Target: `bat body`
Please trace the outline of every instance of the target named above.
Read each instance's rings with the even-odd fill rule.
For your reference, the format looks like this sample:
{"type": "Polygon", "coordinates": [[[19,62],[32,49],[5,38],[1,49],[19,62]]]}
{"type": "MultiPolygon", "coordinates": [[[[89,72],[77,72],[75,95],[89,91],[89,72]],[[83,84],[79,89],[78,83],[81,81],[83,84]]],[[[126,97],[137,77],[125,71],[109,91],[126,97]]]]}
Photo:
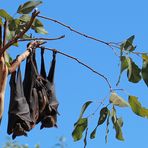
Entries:
{"type": "Polygon", "coordinates": [[[33,123],[33,127],[34,127],[38,118],[39,114],[38,96],[36,85],[36,81],[37,75],[38,75],[36,62],[35,57],[35,50],[33,50],[27,58],[26,62],[26,66],[24,80],[23,82],[24,92],[26,99],[29,105],[30,113],[31,118],[34,124],[33,123]]]}
{"type": "Polygon", "coordinates": [[[11,89],[10,96],[10,102],[9,109],[8,120],[8,124],[7,133],[9,134],[13,134],[12,137],[13,139],[17,136],[25,135],[26,137],[26,131],[29,131],[31,128],[32,121],[30,117],[30,113],[29,106],[25,97],[24,94],[22,79],[21,75],[20,66],[17,71],[16,73],[16,71],[11,74],[10,83],[10,91],[11,89]]]}
{"type": "Polygon", "coordinates": [[[55,127],[53,126],[57,127],[56,123],[57,121],[57,111],[59,103],[58,102],[56,98],[54,84],[54,76],[55,70],[56,58],[56,54],[57,53],[53,52],[53,58],[51,64],[51,66],[47,77],[46,74],[44,63],[44,59],[43,55],[44,53],[44,49],[41,49],[41,70],[40,72],[41,76],[47,81],[43,81],[44,84],[46,88],[47,99],[47,103],[45,108],[42,114],[42,117],[41,124],[42,122],[41,129],[45,127],[55,127]]]}

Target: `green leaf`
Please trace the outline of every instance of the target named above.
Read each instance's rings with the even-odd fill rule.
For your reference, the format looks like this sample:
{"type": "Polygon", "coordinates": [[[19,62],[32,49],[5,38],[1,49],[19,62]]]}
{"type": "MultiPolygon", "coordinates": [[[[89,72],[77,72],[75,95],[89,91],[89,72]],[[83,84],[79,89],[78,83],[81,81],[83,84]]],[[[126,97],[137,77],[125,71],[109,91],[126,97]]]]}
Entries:
{"type": "Polygon", "coordinates": [[[42,22],[37,19],[36,18],[33,24],[33,27],[43,27],[43,26],[42,22]]]}
{"type": "Polygon", "coordinates": [[[120,82],[121,76],[123,71],[127,69],[128,68],[128,64],[127,59],[125,56],[121,56],[120,59],[121,63],[120,72],[117,84],[116,84],[117,86],[120,82]]]}
{"type": "Polygon", "coordinates": [[[31,12],[32,12],[33,9],[42,3],[43,2],[39,0],[37,1],[29,1],[19,6],[18,11],[17,9],[17,13],[22,14],[27,14],[31,12]]]}
{"type": "Polygon", "coordinates": [[[135,50],[136,46],[133,45],[133,43],[135,36],[133,34],[132,36],[128,38],[125,42],[120,45],[121,46],[123,50],[130,51],[131,51],[135,50]]]}
{"type": "Polygon", "coordinates": [[[142,73],[142,77],[144,81],[148,88],[148,56],[144,54],[142,56],[143,60],[142,73]]]}
{"type": "Polygon", "coordinates": [[[48,33],[43,26],[42,22],[41,22],[37,19],[36,18],[31,28],[37,33],[44,34],[48,34],[48,33]]]}
{"type": "Polygon", "coordinates": [[[128,68],[128,64],[127,60],[125,56],[122,56],[121,59],[121,73],[128,68]]]}
{"type": "Polygon", "coordinates": [[[18,27],[20,24],[20,20],[18,19],[11,19],[13,20],[9,21],[9,25],[8,26],[10,31],[15,31],[18,27]]]}
{"type": "Polygon", "coordinates": [[[36,33],[44,34],[48,34],[48,32],[43,28],[45,27],[35,27],[34,29],[36,33]]]}
{"type": "Polygon", "coordinates": [[[134,62],[133,62],[131,58],[129,58],[127,59],[128,63],[128,69],[127,73],[128,79],[130,82],[137,83],[141,80],[141,74],[140,76],[141,70],[134,62]]]}
{"type": "Polygon", "coordinates": [[[119,124],[118,119],[116,115],[116,111],[114,107],[113,106],[112,115],[112,122],[114,126],[116,133],[116,138],[119,140],[124,141],[124,140],[121,127],[120,122],[119,124]]]}
{"type": "Polygon", "coordinates": [[[110,102],[115,105],[121,107],[130,107],[129,103],[125,101],[122,97],[118,96],[115,92],[112,92],[110,98],[110,102]]]}
{"type": "Polygon", "coordinates": [[[80,114],[78,121],[74,124],[78,124],[76,123],[82,118],[84,113],[87,108],[92,102],[93,101],[88,101],[82,106],[80,114]]]}
{"type": "Polygon", "coordinates": [[[136,115],[146,118],[148,118],[148,109],[145,108],[141,106],[141,103],[139,102],[137,97],[133,96],[129,96],[129,99],[128,100],[131,106],[132,110],[136,115]]]}
{"type": "Polygon", "coordinates": [[[75,125],[74,132],[73,130],[72,134],[74,141],[77,141],[81,139],[83,134],[83,133],[87,127],[88,125],[88,119],[86,118],[83,118],[79,119],[79,120],[75,125]]]}
{"type": "Polygon", "coordinates": [[[11,20],[13,19],[12,16],[7,13],[4,9],[0,9],[0,16],[5,19],[10,21],[11,20]]]}
{"type": "Polygon", "coordinates": [[[107,117],[108,113],[108,108],[107,107],[103,107],[100,111],[100,114],[99,119],[97,125],[93,131],[92,132],[90,136],[91,139],[94,139],[96,135],[96,133],[98,126],[104,123],[107,117]]]}
{"type": "Polygon", "coordinates": [[[26,14],[22,15],[19,19],[20,21],[25,22],[29,22],[31,18],[28,14],[26,14]]]}

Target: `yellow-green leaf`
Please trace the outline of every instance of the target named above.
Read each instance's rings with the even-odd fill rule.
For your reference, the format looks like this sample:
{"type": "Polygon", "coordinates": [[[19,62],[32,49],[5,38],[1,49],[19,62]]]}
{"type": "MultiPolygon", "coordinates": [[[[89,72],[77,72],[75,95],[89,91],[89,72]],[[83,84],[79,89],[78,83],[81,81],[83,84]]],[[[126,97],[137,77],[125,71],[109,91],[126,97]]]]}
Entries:
{"type": "Polygon", "coordinates": [[[123,98],[119,96],[114,92],[112,92],[110,98],[110,102],[115,105],[121,107],[130,107],[129,103],[123,99],[123,98]]]}
{"type": "Polygon", "coordinates": [[[13,19],[12,16],[7,13],[4,9],[0,9],[0,16],[5,19],[10,21],[11,20],[13,19]]]}
{"type": "Polygon", "coordinates": [[[133,96],[129,96],[129,99],[128,100],[131,106],[133,112],[137,115],[143,117],[148,118],[148,109],[145,108],[141,106],[141,103],[139,102],[137,97],[133,96]]]}
{"type": "Polygon", "coordinates": [[[88,119],[86,118],[83,118],[79,119],[79,120],[75,125],[75,127],[72,133],[72,134],[74,141],[77,141],[81,139],[83,135],[83,133],[86,129],[88,125],[88,119]]]}

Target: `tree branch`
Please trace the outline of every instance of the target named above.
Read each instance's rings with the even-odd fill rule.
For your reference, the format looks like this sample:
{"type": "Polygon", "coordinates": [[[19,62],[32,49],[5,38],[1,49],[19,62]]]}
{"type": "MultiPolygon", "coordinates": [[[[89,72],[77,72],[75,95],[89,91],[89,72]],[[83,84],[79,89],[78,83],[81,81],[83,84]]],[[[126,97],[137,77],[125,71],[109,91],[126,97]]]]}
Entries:
{"type": "Polygon", "coordinates": [[[104,44],[110,47],[112,47],[112,42],[106,42],[97,38],[95,38],[84,33],[80,32],[65,24],[57,20],[47,17],[40,15],[36,16],[50,21],[51,21],[56,23],[64,27],[69,29],[70,31],[75,32],[75,33],[85,37],[96,41],[104,44]]]}
{"type": "Polygon", "coordinates": [[[57,40],[65,38],[65,35],[60,36],[55,38],[26,38],[17,40],[20,42],[23,41],[30,41],[35,40],[33,41],[38,40],[42,40],[47,41],[51,40],[49,41],[53,40],[57,40]]]}
{"type": "Polygon", "coordinates": [[[76,61],[80,64],[92,71],[94,73],[98,75],[104,79],[107,83],[111,92],[112,89],[111,84],[110,83],[106,77],[102,74],[98,72],[86,64],[82,62],[76,58],[72,56],[62,52],[58,50],[52,48],[48,48],[41,46],[39,47],[42,48],[43,48],[47,50],[53,51],[60,54],[72,59],[76,61]]]}
{"type": "Polygon", "coordinates": [[[3,47],[0,51],[0,58],[5,51],[7,49],[12,45],[17,42],[19,38],[22,38],[25,33],[29,30],[32,25],[32,24],[34,21],[36,17],[40,12],[35,10],[32,14],[30,21],[26,27],[25,26],[24,30],[17,35],[3,47]]]}
{"type": "Polygon", "coordinates": [[[30,50],[31,52],[33,48],[37,48],[38,47],[42,44],[44,43],[38,41],[34,41],[30,43],[29,44],[26,51],[19,56],[18,56],[16,60],[15,59],[11,65],[12,66],[8,69],[9,71],[9,73],[11,73],[15,71],[17,67],[21,64],[21,62],[25,59],[30,55],[30,50]]]}

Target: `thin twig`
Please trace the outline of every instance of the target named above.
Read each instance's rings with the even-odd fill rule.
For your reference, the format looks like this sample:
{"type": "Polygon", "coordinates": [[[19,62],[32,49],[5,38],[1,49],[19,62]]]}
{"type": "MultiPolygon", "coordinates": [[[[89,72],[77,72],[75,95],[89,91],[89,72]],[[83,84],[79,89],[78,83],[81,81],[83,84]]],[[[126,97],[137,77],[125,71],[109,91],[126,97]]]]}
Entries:
{"type": "Polygon", "coordinates": [[[95,115],[101,106],[102,105],[104,105],[104,103],[107,97],[103,98],[100,102],[99,100],[99,105],[97,107],[94,111],[94,112],[87,116],[87,118],[89,118],[95,115]]]}
{"type": "Polygon", "coordinates": [[[132,51],[133,54],[139,55],[148,54],[148,52],[136,52],[132,51]]]}
{"type": "Polygon", "coordinates": [[[33,41],[38,40],[42,40],[47,41],[51,40],[49,41],[53,40],[57,40],[62,39],[66,36],[64,35],[54,38],[25,38],[17,40],[20,41],[20,42],[23,41],[30,41],[35,40],[33,41]]]}
{"type": "Polygon", "coordinates": [[[106,77],[102,74],[98,72],[86,64],[82,62],[76,58],[72,56],[62,52],[58,50],[52,48],[48,48],[46,47],[40,46],[40,48],[44,48],[44,49],[53,51],[60,54],[72,59],[76,61],[80,64],[92,71],[94,73],[98,75],[104,79],[107,83],[111,92],[112,89],[111,84],[110,83],[107,78],[108,77],[106,77]]]}
{"type": "Polygon", "coordinates": [[[85,37],[96,41],[104,44],[110,47],[113,45],[109,44],[112,42],[106,42],[97,38],[95,38],[84,33],[80,32],[65,24],[57,20],[47,17],[40,15],[36,16],[50,21],[51,21],[56,23],[60,25],[69,29],[70,31],[75,32],[75,33],[85,37]]]}
{"type": "Polygon", "coordinates": [[[17,42],[19,38],[22,38],[25,33],[29,30],[32,25],[32,24],[34,21],[36,17],[40,12],[35,10],[32,14],[30,21],[26,26],[24,29],[25,30],[23,30],[18,34],[4,46],[0,51],[0,58],[6,49],[7,49],[12,45],[17,42]]]}

